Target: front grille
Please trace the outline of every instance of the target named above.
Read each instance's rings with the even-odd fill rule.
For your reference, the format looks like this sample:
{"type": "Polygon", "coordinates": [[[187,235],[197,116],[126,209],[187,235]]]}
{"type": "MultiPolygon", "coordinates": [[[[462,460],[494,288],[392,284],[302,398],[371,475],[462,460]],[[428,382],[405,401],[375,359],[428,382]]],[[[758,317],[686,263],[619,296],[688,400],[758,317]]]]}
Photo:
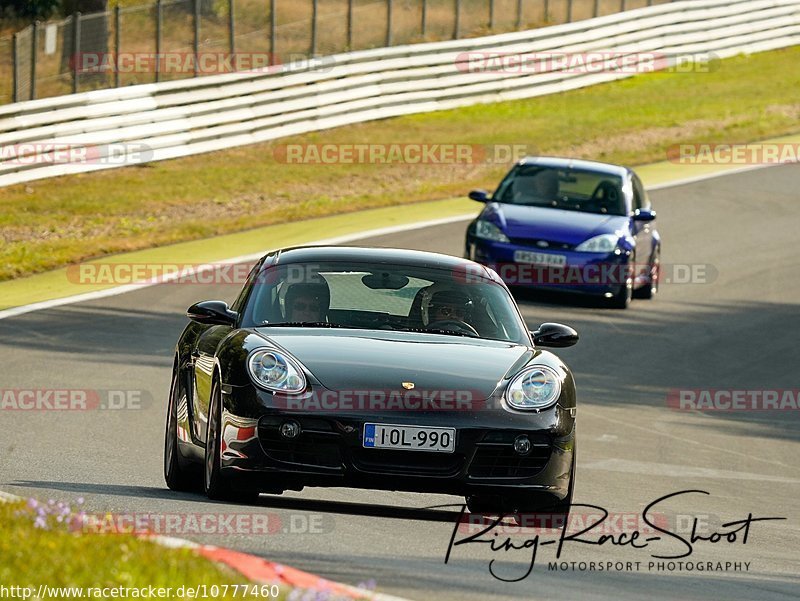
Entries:
{"type": "Polygon", "coordinates": [[[426,475],[449,476],[457,474],[462,468],[464,461],[463,455],[451,453],[437,453],[399,450],[371,449],[360,448],[353,451],[353,463],[359,469],[366,472],[386,474],[409,475],[426,475]]]}
{"type": "Polygon", "coordinates": [[[260,421],[258,430],[259,438],[262,448],[267,456],[276,461],[294,465],[321,468],[339,471],[343,470],[342,458],[340,448],[340,437],[325,420],[303,418],[297,419],[301,426],[302,430],[298,437],[293,440],[287,440],[280,435],[278,429],[284,418],[265,417],[260,421]]]}
{"type": "Polygon", "coordinates": [[[502,434],[494,433],[491,437],[487,436],[483,441],[476,444],[476,450],[468,470],[469,478],[527,478],[535,476],[542,471],[549,461],[551,450],[551,446],[548,440],[544,437],[529,436],[533,447],[527,455],[520,455],[513,450],[513,440],[517,434],[513,433],[502,434]]]}
{"type": "Polygon", "coordinates": [[[567,243],[549,240],[532,238],[521,238],[515,237],[510,239],[511,243],[531,248],[531,249],[545,252],[549,250],[573,250],[576,245],[567,243]],[[544,243],[548,246],[538,246],[540,242],[544,243]]]}

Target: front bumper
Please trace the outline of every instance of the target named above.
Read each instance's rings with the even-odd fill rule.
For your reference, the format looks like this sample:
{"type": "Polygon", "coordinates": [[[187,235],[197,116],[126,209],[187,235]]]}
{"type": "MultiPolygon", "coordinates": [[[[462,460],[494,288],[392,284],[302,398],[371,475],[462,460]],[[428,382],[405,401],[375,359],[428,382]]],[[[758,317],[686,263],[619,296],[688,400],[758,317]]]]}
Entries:
{"type": "Polygon", "coordinates": [[[602,296],[617,294],[631,276],[629,267],[630,253],[619,251],[608,253],[577,252],[572,250],[554,250],[523,246],[516,243],[503,243],[470,237],[467,242],[467,250],[468,258],[494,269],[507,285],[526,288],[557,290],[573,293],[602,296]],[[515,254],[517,250],[539,253],[545,255],[559,255],[566,258],[566,266],[556,267],[515,261],[515,254]]]}
{"type": "MultiPolygon", "coordinates": [[[[568,493],[575,442],[575,412],[557,405],[541,413],[525,415],[499,410],[494,411],[426,414],[402,412],[370,414],[293,412],[266,408],[260,417],[244,418],[227,409],[223,410],[223,429],[222,468],[244,487],[262,490],[299,489],[305,486],[334,486],[461,495],[519,493],[541,497],[542,503],[562,500],[568,493]],[[363,448],[362,439],[364,423],[382,423],[452,427],[456,429],[455,452],[449,453],[363,448]],[[279,434],[280,424],[289,419],[297,421],[303,429],[298,437],[288,441],[279,434]],[[533,442],[531,452],[522,457],[513,450],[513,440],[523,433],[533,442]]],[[[263,408],[270,405],[270,394],[260,390],[254,392],[263,408]]],[[[230,407],[237,403],[222,403],[230,407]]]]}

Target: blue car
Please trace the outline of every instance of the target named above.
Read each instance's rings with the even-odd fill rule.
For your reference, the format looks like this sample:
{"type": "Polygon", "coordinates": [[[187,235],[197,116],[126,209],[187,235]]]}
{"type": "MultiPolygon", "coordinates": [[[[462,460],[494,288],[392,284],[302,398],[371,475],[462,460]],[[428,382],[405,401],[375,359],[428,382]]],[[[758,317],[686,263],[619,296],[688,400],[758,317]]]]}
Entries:
{"type": "Polygon", "coordinates": [[[485,190],[473,190],[468,197],[486,205],[467,230],[465,257],[494,269],[509,286],[560,290],[598,296],[614,308],[626,308],[633,297],[652,298],[658,288],[661,241],[654,224],[656,214],[639,177],[631,169],[610,164],[564,158],[528,157],[516,163],[491,196],[485,190]]]}

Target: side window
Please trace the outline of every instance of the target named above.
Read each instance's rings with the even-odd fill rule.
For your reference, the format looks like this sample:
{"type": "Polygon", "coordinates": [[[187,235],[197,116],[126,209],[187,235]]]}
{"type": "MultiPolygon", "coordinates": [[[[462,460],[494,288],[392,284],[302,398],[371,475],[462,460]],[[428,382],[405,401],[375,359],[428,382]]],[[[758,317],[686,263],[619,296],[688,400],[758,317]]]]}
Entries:
{"type": "Polygon", "coordinates": [[[644,208],[650,208],[650,202],[642,183],[638,176],[634,175],[632,178],[633,186],[633,210],[644,208]]]}

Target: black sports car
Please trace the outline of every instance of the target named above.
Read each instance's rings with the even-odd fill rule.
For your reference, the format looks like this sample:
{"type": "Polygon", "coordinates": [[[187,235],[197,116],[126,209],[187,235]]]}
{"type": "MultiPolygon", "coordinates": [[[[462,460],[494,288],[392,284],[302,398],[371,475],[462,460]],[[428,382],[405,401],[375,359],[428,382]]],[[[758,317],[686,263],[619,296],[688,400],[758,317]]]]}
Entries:
{"type": "Polygon", "coordinates": [[[300,247],[269,253],[256,264],[232,307],[221,301],[199,302],[188,309],[189,323],[177,343],[165,436],[165,478],[171,490],[188,490],[203,485],[210,498],[240,499],[312,486],[338,486],[465,495],[471,512],[568,511],[574,485],[576,430],[576,394],[572,373],[558,357],[537,347],[565,347],[577,342],[577,332],[565,326],[547,323],[529,333],[509,290],[494,271],[470,261],[444,255],[404,250],[343,247],[300,247]]]}

